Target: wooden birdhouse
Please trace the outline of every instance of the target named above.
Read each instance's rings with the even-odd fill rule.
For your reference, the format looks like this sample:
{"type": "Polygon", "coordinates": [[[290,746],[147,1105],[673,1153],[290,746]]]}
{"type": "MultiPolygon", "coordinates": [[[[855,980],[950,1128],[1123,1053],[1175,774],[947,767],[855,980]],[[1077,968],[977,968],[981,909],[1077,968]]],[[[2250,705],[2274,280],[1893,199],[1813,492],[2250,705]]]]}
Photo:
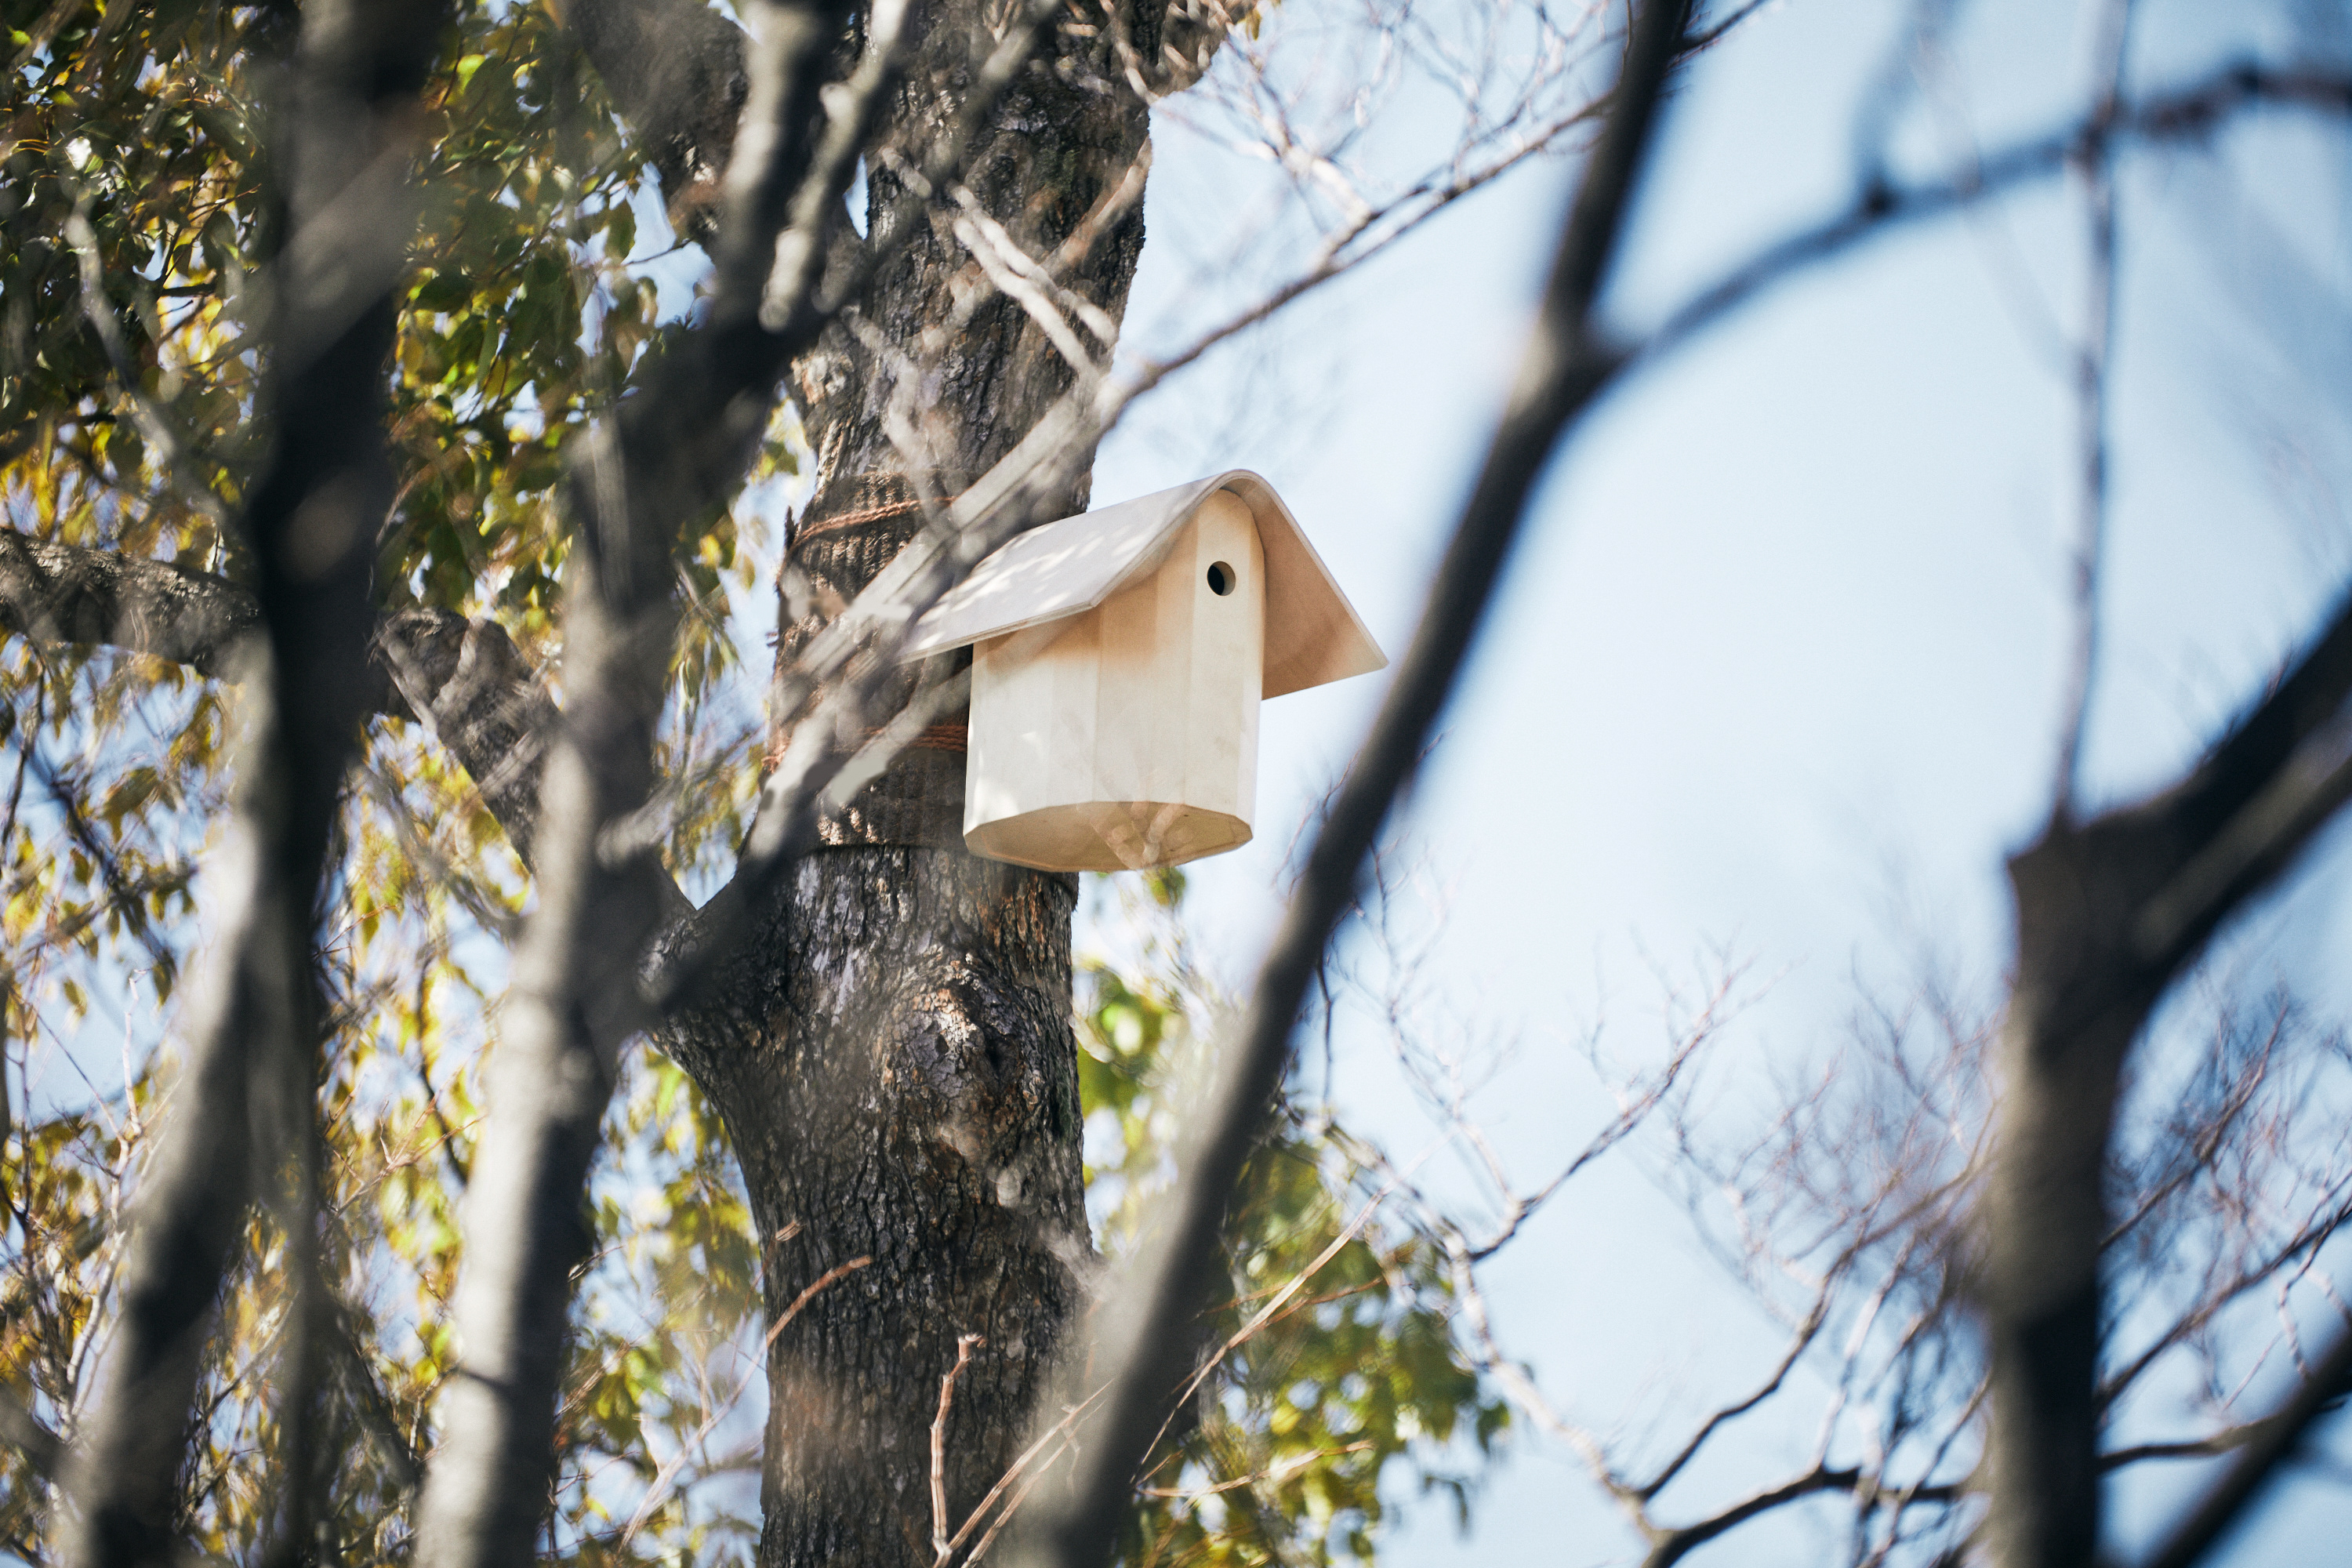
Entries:
{"type": "Polygon", "coordinates": [[[904,658],[973,647],[963,833],[968,848],[982,856],[1050,870],[1108,870],[1172,865],[1237,847],[1252,838],[1259,701],[1382,668],[1386,659],[1283,503],[1260,476],[1235,471],[1033,529],[996,550],[918,624],[904,658]]]}

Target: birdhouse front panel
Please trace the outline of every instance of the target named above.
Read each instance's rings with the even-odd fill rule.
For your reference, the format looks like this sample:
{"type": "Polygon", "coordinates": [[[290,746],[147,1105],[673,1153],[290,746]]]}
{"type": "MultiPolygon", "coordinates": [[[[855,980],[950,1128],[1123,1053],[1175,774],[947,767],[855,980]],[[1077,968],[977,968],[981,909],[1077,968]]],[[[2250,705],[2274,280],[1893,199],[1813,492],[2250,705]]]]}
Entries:
{"type": "Polygon", "coordinates": [[[1237,470],[1029,530],[994,551],[917,624],[900,656],[911,659],[969,645],[973,650],[966,783],[965,845],[975,853],[1051,870],[1138,868],[1180,863],[1244,845],[1252,836],[1260,700],[1376,670],[1387,662],[1287,509],[1260,476],[1237,470]]]}
{"type": "Polygon", "coordinates": [[[1254,820],[1256,728],[1264,660],[1265,557],[1250,507],[1228,492],[1211,494],[1167,542],[1157,564],[1088,612],[982,641],[974,647],[965,827],[966,844],[979,854],[1051,869],[1116,869],[1177,864],[1247,843],[1254,820]]]}

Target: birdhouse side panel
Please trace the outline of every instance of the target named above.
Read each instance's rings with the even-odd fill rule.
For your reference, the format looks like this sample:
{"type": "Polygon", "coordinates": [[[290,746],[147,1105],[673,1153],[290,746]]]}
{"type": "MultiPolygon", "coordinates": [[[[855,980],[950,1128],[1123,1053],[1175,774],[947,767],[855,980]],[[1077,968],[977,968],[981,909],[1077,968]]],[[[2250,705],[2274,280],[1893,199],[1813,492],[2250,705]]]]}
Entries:
{"type": "Polygon", "coordinates": [[[1047,643],[1034,632],[1017,632],[974,647],[968,748],[965,829],[1050,805],[1088,798],[1095,750],[1093,729],[1099,669],[1094,616],[1075,616],[1047,643]]]}
{"type": "Polygon", "coordinates": [[[1092,798],[1096,784],[1096,758],[1098,747],[1097,714],[1105,676],[1100,616],[1097,611],[1072,617],[1066,630],[1034,658],[1034,663],[1050,674],[1050,688],[1041,688],[1040,697],[1049,703],[1049,770],[1028,797],[1036,804],[1059,804],[1092,798]]]}
{"type": "Polygon", "coordinates": [[[1110,596],[1090,617],[1095,621],[1099,675],[1093,716],[1092,775],[1085,798],[1098,801],[1171,801],[1181,799],[1184,778],[1181,732],[1170,733],[1169,717],[1181,713],[1189,702],[1190,665],[1181,656],[1190,606],[1181,594],[1171,595],[1163,573],[1154,573],[1110,596]]]}
{"type": "Polygon", "coordinates": [[[1192,605],[1187,640],[1189,700],[1182,712],[1186,774],[1181,798],[1247,822],[1254,822],[1256,747],[1266,627],[1266,576],[1259,531],[1249,506],[1228,491],[1211,496],[1194,520],[1189,572],[1167,571],[1170,589],[1181,588],[1192,605]]]}
{"type": "Polygon", "coordinates": [[[1150,569],[1090,610],[975,644],[965,839],[974,852],[1051,869],[1109,869],[1174,864],[1237,847],[1252,837],[1257,710],[1264,668],[1265,559],[1250,508],[1234,496],[1213,494],[1183,524],[1150,569]]]}

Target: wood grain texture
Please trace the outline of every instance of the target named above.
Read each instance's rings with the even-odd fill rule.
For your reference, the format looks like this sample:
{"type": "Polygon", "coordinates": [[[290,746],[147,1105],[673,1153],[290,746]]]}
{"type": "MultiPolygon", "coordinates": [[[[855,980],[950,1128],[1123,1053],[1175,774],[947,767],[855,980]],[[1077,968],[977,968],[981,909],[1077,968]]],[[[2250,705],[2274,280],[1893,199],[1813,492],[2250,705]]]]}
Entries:
{"type": "Polygon", "coordinates": [[[1252,835],[1265,604],[1264,555],[1250,509],[1228,491],[1209,495],[1163,548],[1157,567],[1092,610],[1033,632],[992,639],[977,651],[973,667],[965,840],[973,850],[992,858],[1051,870],[1118,870],[1178,864],[1246,844],[1252,835]]]}

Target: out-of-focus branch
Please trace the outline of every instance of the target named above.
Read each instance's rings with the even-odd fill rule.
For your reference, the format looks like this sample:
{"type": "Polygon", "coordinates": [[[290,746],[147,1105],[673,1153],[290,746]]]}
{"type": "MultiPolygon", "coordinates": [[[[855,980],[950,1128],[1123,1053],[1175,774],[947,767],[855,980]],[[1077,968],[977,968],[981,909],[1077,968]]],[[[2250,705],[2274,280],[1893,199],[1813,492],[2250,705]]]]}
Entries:
{"type": "Polygon", "coordinates": [[[2345,598],[2324,633],[2264,700],[2172,790],[2078,826],[2060,816],[2010,867],[2016,908],[2017,973],[2000,1048],[2005,1093],[1985,1208],[1982,1300],[1990,1340],[1994,1416],[1989,1448],[1993,1499],[1986,1527],[2000,1568],[2057,1568],[2089,1559],[2098,1535],[2101,1309],[2098,1262],[2110,1225],[2103,1208],[2105,1162],[2121,1073],[2130,1047],[2158,999],[2222,922],[2284,870],[2352,793],[2352,596],[2345,598]]]}
{"type": "Polygon", "coordinates": [[[732,158],[739,122],[748,93],[743,31],[703,0],[564,0],[555,8],[587,56],[656,168],[671,228],[683,238],[707,243],[716,232],[724,172],[732,158]]]}
{"type": "MultiPolygon", "coordinates": [[[[2097,1264],[2107,1229],[2100,1184],[2119,1078],[2127,1051],[2157,1000],[2223,921],[2276,876],[2352,794],[2352,599],[2277,689],[2181,784],[2156,799],[2078,828],[2072,804],[2096,653],[2095,589],[2105,501],[2105,376],[2114,286],[2113,144],[2126,133],[2160,140],[2196,134],[2249,102],[2298,103],[2340,113],[2352,107],[2352,87],[2341,79],[2245,67],[2126,110],[2119,94],[2129,11],[2127,0],[2111,0],[2102,31],[2104,79],[2093,113],[2077,130],[1990,158],[1972,179],[1905,193],[1867,191],[1845,229],[1878,213],[1922,213],[2070,164],[2086,171],[2090,198],[2091,299],[2077,379],[2082,426],[2075,569],[2076,645],[2069,675],[2052,823],[2039,842],[2013,860],[2019,972],[2001,1049],[2008,1088],[1989,1196],[1984,1300],[1992,1348],[1991,1507],[1986,1528],[2000,1568],[2052,1568],[2089,1559],[2099,1530],[2100,1301],[2097,1264]]],[[[1839,224],[1782,246],[1784,258],[1832,241],[1839,224]]],[[[1733,299],[1745,286],[1737,275],[1710,298],[1733,299]]]]}
{"type": "Polygon", "coordinates": [[[1766,1379],[1747,1396],[1714,1410],[1679,1449],[1645,1481],[1630,1489],[1632,1495],[1646,1506],[1680,1473],[1724,1425],[1751,1411],[1779,1392],[1798,1363],[1812,1346],[1825,1323],[1833,1297],[1826,1280],[1804,1320],[1799,1324],[1782,1356],[1766,1379]]]}
{"type": "Polygon", "coordinates": [[[362,1426],[372,1440],[397,1488],[410,1493],[423,1483],[425,1461],[398,1423],[391,1403],[360,1344],[350,1310],[338,1302],[331,1348],[362,1426]]]}
{"type": "Polygon", "coordinates": [[[2216,1458],[2241,1449],[2273,1428],[2282,1417],[2275,1415],[2223,1429],[2202,1438],[2140,1444],[2102,1453],[2100,1462],[2103,1469],[2113,1470],[2151,1461],[2216,1458]]]}
{"type": "MultiPolygon", "coordinates": [[[[780,233],[804,206],[803,180],[847,182],[848,169],[825,163],[810,174],[826,117],[818,92],[849,13],[844,0],[757,8],[748,100],[715,247],[716,281],[708,319],[650,365],[635,394],[572,445],[560,500],[572,543],[565,605],[567,701],[548,755],[535,838],[540,903],[519,952],[489,1087],[489,1112],[466,1204],[467,1261],[453,1311],[465,1358],[442,1403],[443,1444],[418,1506],[416,1561],[425,1568],[487,1568],[531,1557],[555,1468],[554,1426],[572,1271],[585,1247],[578,1211],[623,1040],[649,1023],[635,965],[667,913],[652,799],[654,746],[679,611],[674,549],[683,529],[738,486],[772,408],[777,374],[804,342],[761,327],[762,297],[780,233]]],[[[887,61],[896,53],[896,36],[877,35],[868,47],[887,61]]],[[[887,68],[866,79],[869,92],[887,85],[887,68]]]]}
{"type": "Polygon", "coordinates": [[[310,918],[345,765],[366,706],[373,537],[394,491],[381,427],[397,281],[412,231],[404,182],[421,118],[415,104],[439,37],[439,10],[428,0],[323,0],[305,9],[301,39],[286,86],[275,160],[287,237],[265,287],[269,352],[261,405],[273,427],[273,455],[247,508],[269,676],[229,842],[216,862],[212,919],[217,958],[199,992],[182,1080],[161,1145],[141,1187],[122,1268],[117,1342],[110,1373],[67,1468],[71,1520],[60,1555],[75,1565],[159,1563],[177,1560],[171,1522],[210,1312],[242,1235],[247,1204],[280,1189],[279,1159],[315,1132],[313,1051],[320,1005],[310,970],[310,918]]]}
{"type": "Polygon", "coordinates": [[[2099,621],[2097,596],[2108,510],[2108,368],[2115,315],[2116,224],[2112,132],[2119,110],[2132,0],[2108,0],[2103,11],[2099,44],[2099,90],[2077,158],[2085,206],[2086,271],[2084,322],[2074,364],[2076,418],[2074,526],[2071,580],[2074,639],[2062,711],[2056,777],[2053,790],[2053,812],[2072,816],[2096,671],[2099,621]]]}
{"type": "MultiPolygon", "coordinates": [[[[547,734],[557,712],[542,681],[496,622],[472,621],[446,610],[414,608],[387,616],[375,632],[373,673],[361,692],[362,710],[425,721],[466,769],[527,865],[531,859],[547,734]]],[[[262,609],[250,590],[218,576],[116,552],[52,543],[0,529],[0,628],[44,644],[117,647],[189,665],[209,677],[234,675],[241,645],[260,632],[262,609]]],[[[674,884],[664,903],[673,916],[688,908],[674,884]]]]}
{"type": "MultiPolygon", "coordinates": [[[[759,1373],[756,1369],[745,1375],[727,1396],[718,1401],[697,1430],[679,1445],[676,1453],[656,1472],[637,1509],[618,1536],[618,1546],[626,1548],[667,1496],[677,1472],[741,1400],[759,1373]]],[[[769,1327],[761,1344],[763,1356],[784,1330],[814,1298],[841,1279],[872,1264],[870,1257],[860,1257],[831,1268],[803,1289],[769,1327]]]]}
{"type": "Polygon", "coordinates": [[[60,1436],[12,1394],[0,1392],[0,1440],[11,1444],[25,1455],[36,1472],[46,1478],[54,1477],[66,1448],[60,1436]]]}
{"type": "Polygon", "coordinates": [[[163,411],[145,391],[112,307],[104,292],[102,265],[95,235],[80,205],[67,219],[66,234],[76,253],[84,315],[98,336],[116,377],[131,405],[135,420],[172,486],[185,502],[206,518],[216,531],[225,531],[230,521],[226,508],[200,475],[192,472],[182,435],[163,411]]]}
{"type": "Polygon", "coordinates": [[[38,778],[60,813],[69,837],[96,867],[107,893],[107,906],[147,950],[151,963],[167,973],[176,967],[176,957],[161,940],[149,920],[142,887],[128,879],[112,849],[100,838],[76,791],[61,779],[44,756],[37,735],[27,735],[23,739],[25,769],[38,778]]]}
{"type": "Polygon", "coordinates": [[[1595,342],[1590,318],[1631,203],[1685,12],[1680,0],[1648,0],[1633,19],[1615,107],[1591,155],[1559,244],[1531,344],[1522,361],[1502,423],[1440,569],[1412,645],[1315,844],[1207,1110],[1206,1124],[1170,1205],[1169,1227],[1124,1292],[1099,1312],[1091,1373],[1110,1384],[1102,1417],[1081,1452],[1070,1490],[1034,1534],[1029,1561],[1059,1568],[1088,1568],[1108,1559],[1130,1487],[1160,1423],[1161,1406],[1187,1372],[1188,1322],[1202,1306],[1226,1206],[1243,1163],[1263,1131],[1290,1053],[1290,1038],[1330,936],[1355,899],[1365,859],[1423,752],[1429,731],[1454,689],[1519,528],[1528,494],[1567,425],[1598,391],[1619,362],[1595,342]]]}
{"type": "Polygon", "coordinates": [[[2279,1275],[2297,1256],[2315,1257],[2326,1242],[2352,1222],[2352,1204],[2342,1204],[2310,1217],[2276,1248],[2258,1255],[2252,1261],[2206,1290],[2202,1300],[2178,1318],[2130,1360],[2101,1380],[2096,1396],[2103,1408],[2112,1406],[2165,1354],[2210,1325],[2226,1307],[2279,1275]]]}
{"type": "Polygon", "coordinates": [[[377,636],[376,651],[404,709],[428,721],[437,738],[464,766],[526,866],[532,862],[547,744],[560,718],[537,673],[527,665],[502,627],[491,621],[469,621],[448,611],[413,609],[389,616],[377,636]]]}
{"type": "MultiPolygon", "coordinates": [[[[1975,159],[1956,174],[1916,184],[1869,184],[1857,192],[1845,210],[1764,247],[1678,307],[1636,347],[1645,360],[1675,351],[1769,289],[1901,226],[1947,216],[1985,200],[2058,175],[2077,158],[2087,139],[2100,134],[2085,121],[1975,159]]],[[[2246,64],[2227,68],[2201,81],[2120,107],[2104,134],[2110,139],[2159,142],[2187,141],[2208,134],[2244,110],[2258,106],[2297,107],[2341,116],[2352,112],[2352,76],[2246,64]]]]}
{"type": "Polygon", "coordinates": [[[2335,1344],[2294,1394],[2270,1419],[2255,1424],[2242,1456],[2148,1562],[2147,1568],[2193,1568],[2220,1540],[2273,1477],[2278,1468],[2294,1453],[2310,1426],[2324,1414],[2336,1407],[2352,1388],[2352,1327],[2339,1331],[2335,1344]]]}
{"type": "MultiPolygon", "coordinates": [[[[1669,1568],[1697,1548],[1743,1524],[1777,1509],[1822,1493],[1855,1491],[1870,1484],[1872,1478],[1857,1468],[1835,1468],[1820,1466],[1801,1476],[1756,1493],[1702,1521],[1658,1533],[1643,1559],[1643,1568],[1669,1568]]],[[[1906,1506],[1950,1504],[1968,1494],[1968,1482],[1926,1485],[1905,1491],[1900,1500],[1906,1506]]]]}

